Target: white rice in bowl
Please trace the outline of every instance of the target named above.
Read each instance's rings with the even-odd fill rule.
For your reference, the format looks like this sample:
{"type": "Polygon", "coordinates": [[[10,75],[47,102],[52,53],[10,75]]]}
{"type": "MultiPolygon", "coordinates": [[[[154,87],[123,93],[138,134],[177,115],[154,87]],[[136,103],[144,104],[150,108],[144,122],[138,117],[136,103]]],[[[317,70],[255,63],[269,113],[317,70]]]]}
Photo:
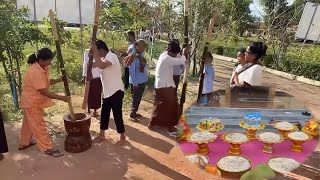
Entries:
{"type": "Polygon", "coordinates": [[[271,132],[264,132],[259,134],[259,138],[264,142],[275,143],[279,142],[281,140],[281,136],[278,134],[271,132]]]}
{"type": "Polygon", "coordinates": [[[201,141],[208,141],[215,138],[215,134],[208,131],[200,131],[202,132],[197,132],[191,135],[190,138],[191,141],[196,141],[194,142],[201,141]]]}
{"type": "Polygon", "coordinates": [[[290,138],[296,140],[301,140],[302,141],[310,139],[309,138],[309,137],[306,133],[302,132],[291,132],[293,133],[289,133],[288,136],[290,138]]]}
{"type": "Polygon", "coordinates": [[[282,158],[278,157],[280,158],[273,158],[268,161],[268,164],[270,168],[277,172],[287,171],[289,172],[294,170],[300,166],[300,164],[296,161],[294,159],[286,158],[282,158]]]}
{"type": "Polygon", "coordinates": [[[283,130],[293,130],[294,128],[294,127],[291,123],[284,121],[276,123],[276,128],[283,130]]]}
{"type": "Polygon", "coordinates": [[[232,142],[236,143],[240,143],[248,141],[248,140],[247,136],[241,133],[229,133],[231,134],[227,134],[225,137],[226,140],[232,142]]]}
{"type": "Polygon", "coordinates": [[[251,168],[251,163],[246,158],[239,156],[227,156],[222,158],[218,161],[217,166],[221,169],[228,172],[242,172],[247,170],[251,168]]]}
{"type": "Polygon", "coordinates": [[[206,156],[195,154],[191,154],[193,155],[189,155],[185,157],[194,164],[196,165],[200,165],[199,164],[204,166],[208,164],[209,162],[208,158],[206,156]]]}

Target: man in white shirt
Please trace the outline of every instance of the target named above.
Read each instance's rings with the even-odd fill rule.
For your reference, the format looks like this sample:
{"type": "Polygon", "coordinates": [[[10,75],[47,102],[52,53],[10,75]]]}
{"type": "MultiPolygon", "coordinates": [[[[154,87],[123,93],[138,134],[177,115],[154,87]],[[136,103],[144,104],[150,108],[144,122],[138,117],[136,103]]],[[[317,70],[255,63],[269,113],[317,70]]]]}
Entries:
{"type": "Polygon", "coordinates": [[[156,66],[155,88],[156,94],[154,105],[155,107],[153,112],[151,121],[148,127],[150,129],[154,128],[155,126],[159,126],[167,128],[169,132],[177,132],[175,127],[178,123],[179,119],[179,105],[177,101],[176,90],[175,91],[176,86],[173,80],[173,67],[176,66],[187,64],[185,55],[180,55],[181,48],[178,43],[174,41],[170,41],[168,45],[168,49],[160,55],[159,59],[156,66]]]}
{"type": "Polygon", "coordinates": [[[94,142],[105,140],[105,130],[107,130],[109,126],[110,113],[112,109],[114,120],[116,125],[117,131],[120,135],[119,145],[122,145],[126,139],[124,135],[125,131],[123,119],[122,108],[124,93],[124,86],[121,77],[121,66],[119,61],[117,55],[111,52],[103,41],[99,40],[94,45],[93,43],[92,48],[93,55],[96,61],[94,62],[93,66],[101,69],[101,79],[103,90],[103,101],[101,114],[100,131],[99,135],[94,139],[94,142]]]}
{"type": "MultiPolygon", "coordinates": [[[[93,109],[94,110],[93,115],[93,117],[98,117],[98,115],[97,110],[101,108],[101,100],[102,86],[100,76],[100,69],[95,67],[96,68],[92,68],[92,74],[93,78],[94,79],[90,80],[90,87],[89,91],[87,109],[88,107],[88,113],[91,113],[91,109],[93,109]]],[[[83,70],[83,80],[84,82],[87,76],[87,72],[89,59],[89,49],[86,49],[84,53],[83,70]]]]}

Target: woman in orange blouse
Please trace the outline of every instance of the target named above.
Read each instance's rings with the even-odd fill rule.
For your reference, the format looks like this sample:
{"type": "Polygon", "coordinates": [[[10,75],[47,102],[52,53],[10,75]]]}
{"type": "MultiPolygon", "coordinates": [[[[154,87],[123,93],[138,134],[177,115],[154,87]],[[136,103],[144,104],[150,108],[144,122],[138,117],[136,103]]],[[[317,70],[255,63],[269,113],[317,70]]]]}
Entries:
{"type": "Polygon", "coordinates": [[[58,157],[64,155],[58,150],[53,148],[53,144],[48,132],[44,118],[44,108],[48,108],[54,105],[53,99],[55,99],[67,102],[70,101],[70,97],[66,96],[62,96],[55,93],[49,91],[49,86],[63,81],[59,79],[54,80],[49,78],[49,73],[48,66],[50,66],[54,56],[53,52],[47,48],[43,48],[35,54],[30,55],[28,61],[29,66],[23,80],[23,89],[21,97],[20,106],[23,110],[24,116],[21,132],[21,141],[20,145],[19,150],[22,150],[36,144],[31,138],[34,137],[40,150],[51,156],[58,157]]]}

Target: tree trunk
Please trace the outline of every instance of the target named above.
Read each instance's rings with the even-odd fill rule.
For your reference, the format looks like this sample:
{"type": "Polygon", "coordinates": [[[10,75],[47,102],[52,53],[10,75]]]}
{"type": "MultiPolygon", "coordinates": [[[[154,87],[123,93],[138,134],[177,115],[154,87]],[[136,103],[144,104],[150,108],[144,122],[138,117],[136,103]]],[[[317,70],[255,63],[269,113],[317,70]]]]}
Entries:
{"type": "Polygon", "coordinates": [[[21,97],[22,89],[22,79],[21,70],[20,61],[19,63],[20,58],[18,59],[16,59],[17,68],[18,78],[18,86],[19,94],[21,97]]]}
{"type": "Polygon", "coordinates": [[[13,67],[12,52],[11,53],[10,48],[7,47],[6,50],[8,55],[9,61],[9,67],[12,73],[8,75],[12,78],[10,78],[11,81],[9,82],[10,84],[11,89],[14,102],[15,108],[17,109],[19,108],[18,101],[17,85],[16,80],[15,72],[13,67]]]}
{"type": "Polygon", "coordinates": [[[197,67],[196,54],[197,49],[195,47],[194,51],[193,60],[193,75],[194,77],[197,73],[197,67]]]}

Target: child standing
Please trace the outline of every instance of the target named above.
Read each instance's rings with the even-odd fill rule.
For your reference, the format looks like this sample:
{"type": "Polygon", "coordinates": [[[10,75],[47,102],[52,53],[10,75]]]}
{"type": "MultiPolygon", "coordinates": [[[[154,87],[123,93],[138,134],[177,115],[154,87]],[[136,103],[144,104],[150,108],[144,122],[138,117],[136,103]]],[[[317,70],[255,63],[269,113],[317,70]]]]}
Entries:
{"type": "Polygon", "coordinates": [[[32,141],[32,137],[34,137],[40,150],[51,156],[58,157],[64,155],[58,150],[53,148],[53,144],[48,132],[44,118],[44,108],[50,107],[54,105],[53,99],[55,99],[67,102],[70,101],[70,97],[66,96],[62,96],[55,93],[49,91],[49,86],[57,83],[62,82],[62,79],[49,79],[49,71],[48,66],[50,66],[54,56],[53,52],[47,48],[43,48],[36,53],[29,56],[28,62],[29,66],[23,80],[22,93],[21,97],[20,106],[23,110],[24,117],[21,132],[21,140],[20,145],[18,149],[22,150],[36,144],[36,143],[32,141]]]}
{"type": "Polygon", "coordinates": [[[236,66],[233,70],[232,75],[230,81],[230,87],[233,87],[234,86],[234,82],[233,81],[235,73],[238,72],[244,68],[244,67],[247,63],[245,59],[245,54],[246,50],[245,48],[241,48],[237,54],[237,56],[238,62],[236,66]]]}
{"type": "Polygon", "coordinates": [[[204,56],[204,72],[203,70],[204,75],[203,86],[201,102],[202,105],[207,105],[210,101],[213,95],[212,93],[213,91],[213,84],[215,73],[213,65],[212,67],[213,58],[212,54],[210,52],[206,52],[208,53],[204,56]]]}

